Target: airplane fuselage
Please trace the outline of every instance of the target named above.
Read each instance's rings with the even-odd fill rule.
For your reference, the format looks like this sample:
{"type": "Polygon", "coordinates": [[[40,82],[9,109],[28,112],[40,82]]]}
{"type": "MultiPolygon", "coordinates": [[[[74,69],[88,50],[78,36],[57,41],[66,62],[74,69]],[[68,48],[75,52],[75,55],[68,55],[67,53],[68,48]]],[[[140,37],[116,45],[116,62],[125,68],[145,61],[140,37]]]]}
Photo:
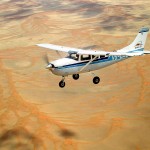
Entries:
{"type": "Polygon", "coordinates": [[[115,63],[126,59],[130,57],[124,56],[105,56],[107,57],[100,58],[100,57],[92,61],[86,68],[82,70],[82,68],[91,60],[80,61],[72,59],[67,57],[51,62],[50,64],[52,64],[56,67],[51,68],[52,73],[59,76],[66,76],[74,74],[88,72],[100,69],[107,66],[111,65],[115,63]],[[83,71],[80,71],[81,70],[83,71]]]}

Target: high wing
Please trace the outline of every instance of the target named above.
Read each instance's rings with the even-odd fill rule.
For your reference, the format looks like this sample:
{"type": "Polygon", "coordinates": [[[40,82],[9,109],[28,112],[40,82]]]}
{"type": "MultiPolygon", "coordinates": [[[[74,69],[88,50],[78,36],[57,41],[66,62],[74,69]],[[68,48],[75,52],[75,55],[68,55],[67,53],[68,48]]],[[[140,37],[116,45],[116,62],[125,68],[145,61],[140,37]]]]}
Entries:
{"type": "Polygon", "coordinates": [[[49,49],[63,52],[70,53],[82,54],[95,55],[101,55],[99,54],[104,55],[108,54],[108,53],[104,51],[100,51],[86,50],[81,49],[73,48],[62,46],[50,44],[37,44],[37,46],[49,49]]]}
{"type": "Polygon", "coordinates": [[[80,49],[71,48],[67,47],[61,46],[50,44],[37,44],[37,46],[49,49],[54,50],[60,51],[68,53],[68,51],[79,51],[80,49]]]}
{"type": "MultiPolygon", "coordinates": [[[[82,55],[86,54],[84,55],[92,55],[96,56],[103,55],[120,56],[139,56],[144,54],[144,52],[128,53],[130,52],[109,52],[97,50],[96,51],[94,50],[85,50],[81,49],[73,48],[62,46],[50,44],[37,44],[37,46],[53,50],[58,51],[69,53],[74,53],[82,55]]],[[[147,50],[146,52],[148,53],[147,50]]]]}

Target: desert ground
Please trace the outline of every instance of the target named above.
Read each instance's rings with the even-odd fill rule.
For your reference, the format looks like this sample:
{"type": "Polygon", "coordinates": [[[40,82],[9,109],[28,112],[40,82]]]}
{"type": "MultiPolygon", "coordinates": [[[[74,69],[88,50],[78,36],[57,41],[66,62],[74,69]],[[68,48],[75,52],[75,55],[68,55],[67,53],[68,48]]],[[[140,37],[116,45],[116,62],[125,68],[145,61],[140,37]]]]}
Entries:
{"type": "MultiPolygon", "coordinates": [[[[150,56],[146,55],[129,59],[100,70],[93,72],[97,75],[101,77],[101,83],[97,85],[92,84],[92,77],[90,73],[81,74],[80,79],[75,82],[70,75],[66,80],[66,87],[62,89],[57,85],[62,78],[54,75],[45,68],[46,64],[43,58],[47,54],[50,61],[61,58],[56,52],[37,47],[36,44],[41,43],[49,43],[78,48],[103,50],[110,51],[117,50],[131,43],[142,26],[150,27],[150,1],[146,0],[125,1],[99,0],[66,0],[62,1],[56,0],[1,0],[0,3],[0,150],[150,150],[150,56]]],[[[145,49],[150,51],[150,33],[146,43],[145,49]]],[[[62,52],[60,56],[66,56],[62,52]]]]}

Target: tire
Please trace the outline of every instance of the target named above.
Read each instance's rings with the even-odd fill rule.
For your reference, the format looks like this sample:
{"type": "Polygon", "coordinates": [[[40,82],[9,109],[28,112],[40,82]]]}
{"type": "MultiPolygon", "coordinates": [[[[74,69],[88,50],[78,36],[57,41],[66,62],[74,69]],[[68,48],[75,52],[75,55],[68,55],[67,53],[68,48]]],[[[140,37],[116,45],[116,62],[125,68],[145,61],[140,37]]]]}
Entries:
{"type": "Polygon", "coordinates": [[[72,76],[74,80],[78,80],[79,78],[79,74],[73,74],[72,76]]]}
{"type": "Polygon", "coordinates": [[[94,84],[98,84],[100,82],[100,78],[97,76],[93,78],[93,82],[94,84]]]}
{"type": "Polygon", "coordinates": [[[59,83],[59,87],[63,88],[64,86],[65,88],[65,82],[64,81],[60,81],[59,83]]]}

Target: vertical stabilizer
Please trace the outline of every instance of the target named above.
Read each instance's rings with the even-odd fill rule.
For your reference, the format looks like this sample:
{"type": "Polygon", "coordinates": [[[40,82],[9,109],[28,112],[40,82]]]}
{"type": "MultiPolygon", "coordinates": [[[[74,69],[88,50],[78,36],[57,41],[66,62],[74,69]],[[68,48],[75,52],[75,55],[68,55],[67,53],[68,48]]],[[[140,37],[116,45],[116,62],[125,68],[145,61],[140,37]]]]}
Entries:
{"type": "Polygon", "coordinates": [[[149,31],[149,28],[144,27],[142,28],[141,28],[138,34],[133,42],[128,46],[122,49],[118,50],[119,53],[119,51],[122,52],[134,52],[143,51],[144,49],[144,48],[146,41],[147,35],[149,31]]]}

